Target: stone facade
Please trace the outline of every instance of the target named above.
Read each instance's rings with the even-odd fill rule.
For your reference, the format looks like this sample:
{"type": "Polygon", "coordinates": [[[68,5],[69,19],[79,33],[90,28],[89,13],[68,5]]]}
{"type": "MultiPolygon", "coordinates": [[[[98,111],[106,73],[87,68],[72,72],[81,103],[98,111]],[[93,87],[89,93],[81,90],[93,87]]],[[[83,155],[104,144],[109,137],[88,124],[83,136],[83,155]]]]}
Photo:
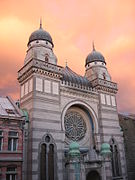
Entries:
{"type": "Polygon", "coordinates": [[[67,180],[72,180],[71,176],[72,172],[69,172],[69,169],[72,171],[73,166],[71,164],[68,169],[68,157],[69,145],[76,140],[80,147],[81,157],[81,167],[83,167],[82,171],[86,179],[104,179],[111,180],[113,176],[116,179],[127,179],[123,139],[123,134],[120,130],[117,108],[116,98],[117,88],[117,84],[111,81],[111,78],[107,70],[103,56],[93,48],[92,54],[89,55],[86,61],[86,72],[84,77],[78,75],[68,67],[62,67],[57,65],[57,59],[53,52],[53,44],[52,40],[46,31],[45,32],[40,25],[40,30],[35,31],[30,37],[28,45],[28,49],[24,65],[18,72],[18,78],[20,85],[20,98],[21,108],[27,110],[29,117],[29,123],[26,124],[25,130],[26,134],[24,150],[24,163],[23,174],[25,180],[40,180],[44,179],[67,180]],[[115,171],[112,171],[111,158],[104,159],[100,154],[101,143],[109,143],[112,149],[112,155],[115,152],[120,163],[113,161],[113,167],[115,171]],[[116,171],[115,165],[119,165],[119,172],[116,171]],[[48,160],[53,159],[52,163],[48,160]],[[113,147],[115,148],[113,153],[113,147]]]}
{"type": "Polygon", "coordinates": [[[6,180],[13,179],[22,180],[22,170],[23,152],[23,129],[24,119],[20,111],[16,105],[10,97],[0,97],[0,179],[2,180],[6,180]]]}

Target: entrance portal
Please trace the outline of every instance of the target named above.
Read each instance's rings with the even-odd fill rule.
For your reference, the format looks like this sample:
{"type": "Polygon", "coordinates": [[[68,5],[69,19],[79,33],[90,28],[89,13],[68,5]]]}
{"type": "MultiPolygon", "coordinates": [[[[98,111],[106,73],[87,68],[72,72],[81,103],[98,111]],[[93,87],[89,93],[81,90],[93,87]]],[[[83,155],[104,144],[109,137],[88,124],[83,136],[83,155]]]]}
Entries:
{"type": "Polygon", "coordinates": [[[96,171],[92,171],[88,173],[86,177],[86,180],[101,180],[99,173],[96,171]]]}

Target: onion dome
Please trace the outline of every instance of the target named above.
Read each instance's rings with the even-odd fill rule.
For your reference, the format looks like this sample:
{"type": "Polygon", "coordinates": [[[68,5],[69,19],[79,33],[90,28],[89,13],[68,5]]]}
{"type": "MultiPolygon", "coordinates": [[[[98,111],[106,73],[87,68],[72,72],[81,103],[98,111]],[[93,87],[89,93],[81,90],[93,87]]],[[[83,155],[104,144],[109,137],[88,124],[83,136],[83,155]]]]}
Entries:
{"type": "Polygon", "coordinates": [[[64,69],[63,67],[62,74],[63,75],[61,80],[64,81],[62,80],[69,82],[79,85],[89,87],[91,87],[91,84],[86,77],[81,76],[74,72],[66,65],[66,66],[64,69]]]}
{"type": "Polygon", "coordinates": [[[50,42],[52,44],[53,48],[54,46],[51,35],[46,31],[42,28],[42,24],[40,21],[40,28],[32,33],[29,38],[28,46],[30,42],[31,44],[32,41],[39,40],[44,40],[50,42]]]}
{"type": "Polygon", "coordinates": [[[86,63],[85,66],[89,63],[99,61],[97,62],[102,62],[106,64],[104,56],[99,52],[95,50],[94,43],[93,44],[93,51],[89,54],[88,55],[86,59],[86,63]]]}

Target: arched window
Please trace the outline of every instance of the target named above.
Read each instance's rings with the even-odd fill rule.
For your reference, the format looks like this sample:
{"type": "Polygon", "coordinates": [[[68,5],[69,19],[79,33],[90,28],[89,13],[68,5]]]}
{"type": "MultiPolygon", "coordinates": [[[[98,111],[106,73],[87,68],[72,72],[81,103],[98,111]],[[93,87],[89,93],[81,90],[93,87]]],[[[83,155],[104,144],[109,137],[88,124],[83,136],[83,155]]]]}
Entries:
{"type": "Polygon", "coordinates": [[[104,71],[103,75],[103,79],[106,80],[106,75],[104,71]]]}
{"type": "Polygon", "coordinates": [[[15,166],[11,166],[7,167],[7,169],[6,180],[16,180],[16,174],[17,172],[16,171],[17,167],[15,166]]]}
{"type": "Polygon", "coordinates": [[[56,157],[55,152],[55,147],[52,137],[50,135],[46,135],[43,139],[43,141],[40,146],[40,180],[53,180],[57,179],[56,176],[56,170],[55,166],[56,160],[55,162],[56,157]]]}
{"type": "Polygon", "coordinates": [[[46,144],[42,144],[41,146],[41,150],[40,161],[40,174],[41,180],[46,180],[46,150],[47,152],[46,144]]]}
{"type": "Polygon", "coordinates": [[[46,52],[45,57],[45,61],[47,64],[49,60],[49,56],[46,52]]]}
{"type": "Polygon", "coordinates": [[[111,159],[112,169],[112,173],[113,177],[117,177],[121,175],[120,164],[119,153],[117,145],[114,139],[112,138],[110,142],[110,146],[112,154],[111,159]]]}
{"type": "Polygon", "coordinates": [[[49,145],[48,159],[48,168],[49,176],[49,180],[54,180],[54,145],[52,144],[49,145]],[[52,174],[52,172],[53,172],[53,173],[52,174]]]}

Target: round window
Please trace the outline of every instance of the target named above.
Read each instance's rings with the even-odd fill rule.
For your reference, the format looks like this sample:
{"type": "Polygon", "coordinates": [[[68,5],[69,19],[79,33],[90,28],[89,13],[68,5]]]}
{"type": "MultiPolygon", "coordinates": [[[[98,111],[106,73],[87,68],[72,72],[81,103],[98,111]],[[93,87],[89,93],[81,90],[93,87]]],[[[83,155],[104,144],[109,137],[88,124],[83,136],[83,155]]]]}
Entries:
{"type": "Polygon", "coordinates": [[[80,113],[76,112],[68,112],[65,116],[64,121],[65,131],[66,135],[70,140],[77,141],[81,140],[85,135],[86,131],[86,124],[83,118],[80,113]]]}

